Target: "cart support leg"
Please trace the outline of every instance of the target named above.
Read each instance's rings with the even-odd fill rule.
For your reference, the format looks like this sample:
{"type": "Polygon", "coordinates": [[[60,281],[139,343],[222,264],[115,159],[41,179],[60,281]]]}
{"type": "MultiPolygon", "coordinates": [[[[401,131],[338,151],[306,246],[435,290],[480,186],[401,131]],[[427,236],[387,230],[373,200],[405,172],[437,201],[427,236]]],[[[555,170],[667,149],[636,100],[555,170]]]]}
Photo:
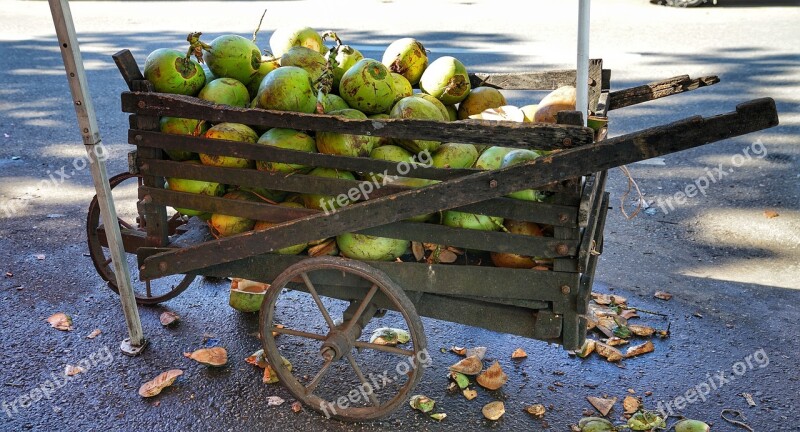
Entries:
{"type": "Polygon", "coordinates": [[[94,109],[88,90],[85,72],[68,1],[64,0],[49,0],[50,9],[60,47],[82,137],[90,162],[90,167],[106,233],[129,335],[120,345],[122,352],[128,355],[137,355],[144,349],[146,342],[144,338],[140,319],[131,283],[130,274],[122,241],[116,213],[111,194],[105,162],[107,155],[102,146],[94,109]]]}

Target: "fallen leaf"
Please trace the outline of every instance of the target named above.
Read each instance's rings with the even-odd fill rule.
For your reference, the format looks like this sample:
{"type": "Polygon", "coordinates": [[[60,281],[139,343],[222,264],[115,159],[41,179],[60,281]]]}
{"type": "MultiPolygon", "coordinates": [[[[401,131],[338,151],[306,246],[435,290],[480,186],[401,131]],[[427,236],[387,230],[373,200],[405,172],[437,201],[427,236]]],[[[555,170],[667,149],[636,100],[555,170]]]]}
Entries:
{"type": "Polygon", "coordinates": [[[541,418],[545,415],[546,411],[544,405],[540,404],[534,404],[525,408],[525,411],[531,415],[538,419],[541,418]]]}
{"type": "Polygon", "coordinates": [[[643,325],[630,324],[628,327],[630,331],[634,334],[638,336],[645,337],[649,337],[655,333],[655,329],[651,327],[643,325]]]}
{"type": "Polygon", "coordinates": [[[755,401],[753,399],[752,394],[745,392],[741,393],[741,395],[745,398],[747,402],[750,407],[755,407],[756,405],[755,401]]]}
{"type": "Polygon", "coordinates": [[[89,339],[93,339],[100,335],[102,332],[100,329],[96,329],[86,336],[89,339]]]}
{"type": "Polygon", "coordinates": [[[477,383],[488,390],[497,390],[505,384],[508,380],[508,376],[504,372],[498,361],[495,361],[494,363],[476,378],[477,383]]]}
{"type": "Polygon", "coordinates": [[[669,293],[664,291],[656,291],[654,295],[656,298],[667,301],[671,299],[673,295],[669,293]]]}
{"type": "Polygon", "coordinates": [[[265,399],[267,399],[267,405],[268,407],[273,406],[277,406],[282,405],[285,401],[285,400],[278,396],[269,396],[265,399]]]}
{"type": "Polygon", "coordinates": [[[466,348],[462,347],[452,346],[450,349],[450,351],[458,355],[465,356],[466,354],[466,348]]]}
{"type": "Polygon", "coordinates": [[[57,313],[47,318],[47,322],[54,328],[64,331],[73,331],[72,321],[71,317],[63,313],[57,313]]]}
{"type": "Polygon", "coordinates": [[[591,396],[588,396],[587,399],[592,406],[600,412],[602,416],[607,416],[610,411],[613,407],[617,400],[617,397],[607,398],[603,398],[591,396]]]}
{"type": "Polygon", "coordinates": [[[374,330],[370,338],[369,342],[381,345],[388,345],[393,346],[406,343],[410,340],[410,333],[402,329],[383,327],[374,330]]]}
{"type": "Polygon", "coordinates": [[[518,348],[512,353],[511,358],[514,359],[522,359],[527,357],[527,353],[521,348],[518,348]]]}
{"type": "Polygon", "coordinates": [[[160,315],[159,319],[161,324],[166,327],[176,325],[180,320],[180,316],[175,313],[171,311],[165,311],[160,315]]]}
{"type": "Polygon", "coordinates": [[[436,413],[430,415],[431,418],[438,421],[441,421],[447,417],[447,414],[445,413],[436,413]]]}
{"type": "Polygon", "coordinates": [[[423,246],[422,243],[414,241],[414,242],[410,243],[412,244],[412,251],[416,261],[421,261],[425,256],[425,251],[423,246]]]}
{"type": "Polygon", "coordinates": [[[199,349],[191,353],[184,353],[184,356],[207,366],[218,367],[225,365],[227,362],[227,351],[221,347],[214,347],[210,348],[205,348],[199,349]]]}
{"type": "Polygon", "coordinates": [[[172,385],[178,376],[182,375],[184,371],[177,369],[169,370],[160,374],[152,380],[145,383],[139,388],[138,393],[141,396],[146,398],[156,396],[165,388],[172,385]]]}
{"type": "Polygon", "coordinates": [[[628,348],[625,355],[626,358],[634,357],[640,355],[652,352],[654,351],[654,345],[650,340],[642,344],[634,346],[628,348]]]}
{"type": "Polygon", "coordinates": [[[617,349],[609,345],[605,344],[601,342],[595,342],[595,351],[600,355],[610,362],[615,362],[620,360],[623,358],[623,354],[617,349]]]}
{"type": "Polygon", "coordinates": [[[591,339],[586,339],[580,351],[576,352],[576,355],[582,358],[585,358],[595,351],[596,346],[595,345],[596,341],[591,339]]]}
{"type": "Polygon", "coordinates": [[[435,401],[426,396],[422,395],[413,395],[409,401],[410,406],[414,409],[426,413],[432,411],[435,405],[435,401]]]}
{"type": "Polygon", "coordinates": [[[779,215],[776,211],[772,210],[764,210],[764,216],[769,219],[775,218],[779,216],[779,215]]]}
{"type": "Polygon", "coordinates": [[[477,393],[478,392],[473,389],[465,389],[461,392],[467,400],[472,400],[477,397],[477,393]]]}
{"type": "Polygon", "coordinates": [[[83,367],[79,366],[66,365],[65,370],[65,375],[68,376],[73,376],[86,371],[83,367]]]}
{"type": "Polygon", "coordinates": [[[448,368],[452,371],[461,373],[467,375],[476,375],[480,373],[483,366],[481,361],[478,357],[473,355],[461,360],[448,368]]]}
{"type": "Polygon", "coordinates": [[[495,421],[504,415],[505,411],[504,405],[502,401],[494,401],[485,405],[482,409],[482,415],[489,420],[495,421]]]}
{"type": "Polygon", "coordinates": [[[482,361],[484,359],[487,349],[486,347],[474,347],[466,350],[465,354],[467,357],[474,356],[478,357],[478,359],[482,361]]]}
{"type": "Polygon", "coordinates": [[[303,410],[302,403],[298,401],[297,401],[296,401],[292,403],[291,408],[294,413],[298,413],[303,410]]]}
{"type": "Polygon", "coordinates": [[[625,414],[632,414],[638,411],[641,407],[641,402],[636,398],[632,396],[626,396],[623,400],[622,404],[625,414]]]}

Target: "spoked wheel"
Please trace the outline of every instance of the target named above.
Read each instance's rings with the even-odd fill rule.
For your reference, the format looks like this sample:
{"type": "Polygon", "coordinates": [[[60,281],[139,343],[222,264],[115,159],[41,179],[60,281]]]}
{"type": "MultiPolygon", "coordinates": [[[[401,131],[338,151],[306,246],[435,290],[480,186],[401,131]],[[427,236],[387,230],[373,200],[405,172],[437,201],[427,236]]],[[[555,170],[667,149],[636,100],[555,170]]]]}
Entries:
{"type": "Polygon", "coordinates": [[[319,257],[306,259],[289,267],[275,279],[261,306],[260,327],[265,354],[281,382],[299,401],[328,417],[350,421],[362,421],[376,419],[387,415],[409,399],[410,393],[421,378],[423,369],[430,365],[422,323],[413,305],[403,291],[384,273],[362,262],[336,257],[319,257]],[[375,330],[386,327],[405,331],[410,337],[409,341],[395,346],[369,342],[375,330]],[[283,365],[281,356],[288,360],[292,368],[274,365],[283,365]]]}
{"type": "MultiPolygon", "coordinates": [[[[153,305],[173,298],[185,290],[194,280],[195,276],[175,275],[148,281],[140,281],[138,275],[138,266],[135,251],[146,235],[143,217],[139,215],[136,204],[141,177],[135,174],[123,173],[113,177],[109,180],[120,228],[123,232],[123,238],[134,291],[137,303],[144,305],[153,305]]],[[[107,283],[112,290],[119,293],[110,253],[101,220],[99,204],[96,195],[89,205],[86,228],[89,252],[93,263],[98,273],[107,283]]],[[[184,221],[177,212],[169,221],[171,235],[184,221]]]]}

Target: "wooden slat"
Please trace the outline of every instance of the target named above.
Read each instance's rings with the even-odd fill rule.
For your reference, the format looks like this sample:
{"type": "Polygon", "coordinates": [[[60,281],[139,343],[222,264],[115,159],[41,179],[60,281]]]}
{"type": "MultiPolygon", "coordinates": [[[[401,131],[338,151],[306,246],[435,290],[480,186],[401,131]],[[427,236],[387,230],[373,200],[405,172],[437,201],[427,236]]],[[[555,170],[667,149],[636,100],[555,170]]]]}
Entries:
{"type": "Polygon", "coordinates": [[[609,96],[609,103],[608,110],[613,110],[681,93],[712,85],[717,83],[721,80],[716,76],[708,76],[695,79],[691,79],[688,75],[683,75],[655,82],[640,86],[618,91],[611,92],[609,96]]]}
{"type": "MultiPolygon", "coordinates": [[[[591,239],[594,244],[594,249],[598,252],[597,254],[589,253],[586,265],[582,273],[581,278],[576,297],[576,311],[579,315],[587,313],[589,299],[591,294],[595,272],[600,253],[602,253],[604,230],[607,217],[607,209],[603,209],[600,214],[598,222],[594,233],[591,239]]],[[[606,192],[601,205],[607,208],[609,198],[606,192]]]]}
{"type": "Polygon", "coordinates": [[[593,133],[590,128],[539,123],[519,123],[508,121],[466,120],[450,122],[401,119],[373,120],[348,119],[329,115],[309,114],[217,105],[197,98],[188,96],[145,92],[123,92],[122,97],[122,111],[140,115],[177,117],[203,119],[213,123],[229,122],[268,127],[278,127],[305,130],[330,131],[358,135],[387,136],[397,138],[431,140],[489,145],[516,145],[528,147],[545,146],[561,143],[566,147],[592,143],[593,133]]]}
{"type": "Polygon", "coordinates": [[[765,98],[738,105],[735,112],[707,118],[696,116],[677,122],[610,139],[591,145],[562,151],[526,163],[508,167],[495,171],[484,172],[348,206],[331,215],[320,214],[280,224],[264,231],[246,233],[193,247],[164,253],[147,258],[139,273],[144,277],[150,278],[192,271],[216,263],[228,262],[306,241],[332,236],[342,232],[355,231],[406,219],[415,215],[444,210],[505,195],[513,191],[548,183],[558,179],[582,175],[690,148],[778,125],[777,113],[774,100],[765,98]]]}
{"type": "MultiPolygon", "coordinates": [[[[575,86],[576,80],[576,71],[573,69],[565,69],[563,70],[555,70],[535,72],[509,73],[505,72],[493,73],[470,73],[469,76],[472,87],[484,86],[491,87],[503,90],[553,90],[559,87],[566,86],[575,86]]],[[[590,59],[590,64],[594,63],[602,65],[602,59],[590,59]]],[[[602,73],[607,73],[610,77],[610,71],[602,69],[602,73]]]]}
{"type": "Polygon", "coordinates": [[[134,91],[134,81],[145,79],[140,70],[131,52],[127,49],[124,49],[112,55],[120,73],[131,91],[134,91]]]}

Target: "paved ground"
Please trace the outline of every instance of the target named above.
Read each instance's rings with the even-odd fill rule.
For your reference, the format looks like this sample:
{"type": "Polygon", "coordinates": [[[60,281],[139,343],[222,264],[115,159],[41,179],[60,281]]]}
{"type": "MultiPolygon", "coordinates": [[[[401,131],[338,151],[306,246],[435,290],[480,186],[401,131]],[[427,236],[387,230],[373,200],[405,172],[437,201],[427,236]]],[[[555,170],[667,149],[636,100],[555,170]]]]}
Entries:
{"type": "MultiPolygon", "coordinates": [[[[596,359],[579,362],[558,346],[425,319],[433,364],[416,391],[432,396],[449,416],[441,425],[403,407],[385,421],[359,425],[330,421],[308,410],[294,415],[287,405],[266,408],[265,396],[291,397],[282,387],[260,385],[260,374],[240,360],[258,348],[257,319],[228,309],[224,283],[196,282],[187,293],[165,305],[185,319],[176,330],[164,330],[157,321],[162,308],[141,308],[145,332],[152,342],[143,357],[127,359],[116,348],[126,332],[116,297],[98,278],[85,254],[84,217],[93,192],[88,170],[81,170],[83,154],[46,2],[4,2],[0,26],[0,174],[0,270],[0,310],[1,430],[70,430],[338,430],[539,429],[545,426],[520,410],[528,403],[552,405],[545,419],[553,430],[565,430],[589,407],[584,397],[606,394],[622,398],[631,387],[652,409],[700,387],[721,370],[734,379],[679,412],[715,423],[714,430],[736,430],[718,418],[723,407],[741,410],[755,430],[791,430],[800,419],[797,328],[800,279],[800,108],[800,69],[797,2],[723,2],[718,7],[681,10],[653,6],[642,0],[611,0],[594,5],[592,55],[604,58],[616,90],[680,74],[721,76],[722,83],[701,91],[611,113],[612,132],[620,134],[698,114],[731,112],[737,103],[763,96],[775,97],[781,117],[780,127],[629,167],[653,209],[627,222],[618,211],[627,182],[617,169],[609,179],[613,205],[606,230],[607,244],[597,272],[598,290],[627,296],[634,305],[668,314],[673,337],[656,343],[657,352],[617,367],[596,359]],[[474,402],[446,393],[445,368],[457,358],[438,349],[454,345],[488,345],[490,358],[499,358],[511,379],[502,392],[482,392],[474,402]],[[232,362],[225,368],[213,371],[184,359],[180,353],[200,347],[207,333],[227,348],[232,362]],[[154,403],[135,394],[140,383],[173,366],[185,369],[185,376],[154,403]],[[65,383],[56,381],[49,399],[25,405],[22,397],[82,359],[89,370],[65,383]],[[710,183],[708,191],[670,209],[667,198],[714,173],[721,163],[725,176],[710,183]],[[482,419],[479,407],[495,398],[505,400],[508,412],[502,421],[491,425],[482,419]],[[60,310],[74,317],[76,330],[67,334],[50,329],[44,319],[60,310]],[[515,364],[508,357],[516,347],[523,347],[531,357],[515,364]],[[69,177],[47,186],[43,181],[63,167],[69,177]],[[675,294],[669,303],[652,298],[657,289],[675,294]],[[84,337],[96,327],[104,332],[93,341],[84,337]],[[742,392],[752,393],[756,407],[748,407],[742,392]],[[765,218],[764,210],[777,211],[779,217],[765,218]]],[[[395,38],[411,34],[425,42],[435,55],[458,55],[470,69],[487,71],[566,67],[573,63],[575,2],[546,3],[536,14],[506,7],[502,14],[495,2],[365,2],[355,10],[326,2],[269,2],[262,45],[276,24],[299,21],[319,29],[332,29],[373,57],[395,38]]],[[[157,46],[179,47],[187,31],[250,33],[264,3],[149,3],[75,2],[73,8],[104,140],[113,154],[108,171],[119,172],[126,168],[125,116],[120,113],[118,95],[124,88],[109,56],[120,48],[131,48],[140,61],[157,46]]],[[[532,103],[539,95],[514,94],[516,104],[532,103]]],[[[647,321],[661,327],[665,323],[652,316],[647,321]]]]}

